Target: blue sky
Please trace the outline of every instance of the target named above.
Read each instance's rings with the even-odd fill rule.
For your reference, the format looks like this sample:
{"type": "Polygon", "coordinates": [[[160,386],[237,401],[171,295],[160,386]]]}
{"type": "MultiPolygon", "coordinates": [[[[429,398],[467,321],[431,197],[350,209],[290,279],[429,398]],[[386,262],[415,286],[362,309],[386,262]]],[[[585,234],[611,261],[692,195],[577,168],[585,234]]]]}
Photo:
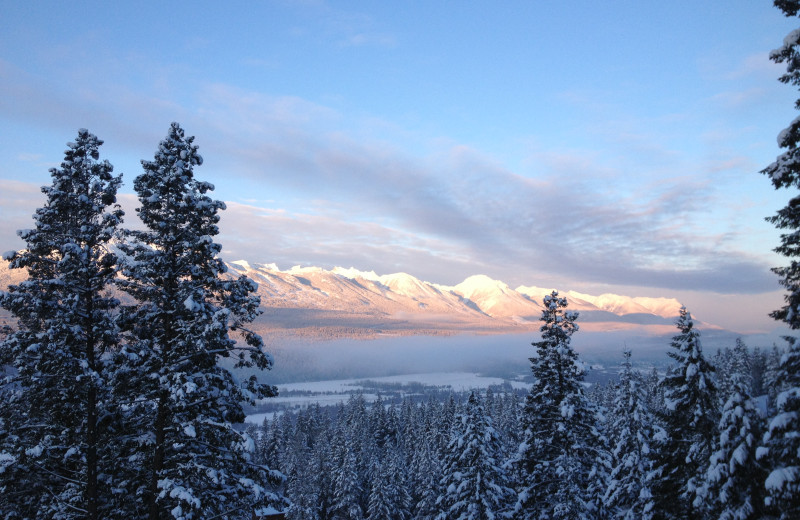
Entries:
{"type": "Polygon", "coordinates": [[[778,242],[778,232],[762,219],[784,205],[790,193],[776,192],[759,172],[779,154],[775,137],[794,117],[796,90],[777,81],[782,69],[766,57],[796,25],[766,1],[723,2],[436,2],[101,2],[1,2],[0,35],[0,250],[22,247],[14,231],[31,225],[30,215],[43,200],[39,190],[63,156],[64,145],[84,126],[107,142],[100,152],[124,175],[129,225],[136,221],[131,186],[141,159],[150,159],[172,120],[195,136],[205,162],[196,175],[217,185],[216,196],[228,202],[220,237],[227,258],[292,265],[349,266],[385,273],[404,271],[430,281],[452,285],[477,272],[517,285],[549,286],[595,293],[679,297],[698,318],[742,330],[772,328],[768,312],[781,304],[781,293],[770,267],[785,261],[770,251],[778,242]]]}

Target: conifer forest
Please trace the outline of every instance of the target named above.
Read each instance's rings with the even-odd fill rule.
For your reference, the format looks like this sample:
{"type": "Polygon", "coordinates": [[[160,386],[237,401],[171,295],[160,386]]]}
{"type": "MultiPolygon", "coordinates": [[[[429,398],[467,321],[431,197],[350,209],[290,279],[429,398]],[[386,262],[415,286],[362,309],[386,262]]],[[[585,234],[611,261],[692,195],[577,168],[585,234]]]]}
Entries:
{"type": "MultiPolygon", "coordinates": [[[[245,426],[245,405],[277,395],[266,374],[241,380],[218,361],[250,372],[272,370],[274,362],[251,323],[260,313],[255,281],[228,273],[215,238],[226,203],[212,198],[213,186],[195,176],[203,162],[198,145],[174,122],[132,184],[138,199],[137,215],[125,215],[116,199],[123,180],[100,154],[103,141],[84,128],[69,144],[59,167],[50,169],[52,183],[42,188],[46,203],[35,211],[33,228],[18,232],[27,247],[4,255],[11,269],[25,270],[26,279],[0,292],[0,307],[14,319],[0,331],[0,517],[4,519],[202,519],[387,520],[800,519],[800,341],[789,334],[782,345],[747,345],[741,340],[715,353],[706,352],[691,312],[682,307],[670,345],[663,345],[671,361],[668,370],[644,372],[635,368],[635,344],[621,355],[617,379],[589,386],[571,338],[580,332],[580,316],[556,290],[543,298],[539,332],[530,349],[531,386],[527,392],[506,388],[371,401],[358,394],[337,406],[314,405],[245,426]]],[[[778,136],[783,153],[762,172],[776,188],[794,190],[786,207],[767,219],[783,232],[777,250],[788,263],[773,270],[786,292],[784,306],[771,315],[795,332],[800,323],[800,117],[778,136]]],[[[800,87],[800,32],[797,28],[769,58],[787,67],[780,82],[800,87]]],[[[789,17],[800,14],[800,0],[775,0],[776,7],[789,17]]]]}

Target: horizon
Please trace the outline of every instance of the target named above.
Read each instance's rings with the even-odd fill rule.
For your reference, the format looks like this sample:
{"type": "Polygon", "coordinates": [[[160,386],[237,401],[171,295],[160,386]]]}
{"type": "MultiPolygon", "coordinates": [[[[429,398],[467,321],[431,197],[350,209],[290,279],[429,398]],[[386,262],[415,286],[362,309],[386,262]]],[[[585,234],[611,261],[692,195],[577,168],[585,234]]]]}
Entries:
{"type": "Polygon", "coordinates": [[[613,4],[534,5],[526,2],[446,4],[410,1],[402,7],[367,2],[277,1],[252,6],[246,3],[87,5],[81,9],[56,2],[5,5],[0,27],[0,113],[5,131],[0,147],[0,251],[24,247],[15,230],[32,226],[31,214],[45,201],[39,187],[50,183],[48,168],[60,166],[65,145],[82,126],[106,141],[99,152],[125,175],[120,201],[126,211],[126,226],[136,226],[132,182],[175,120],[193,137],[205,160],[194,172],[217,186],[213,196],[227,202],[220,224],[224,260],[396,272],[450,286],[478,273],[514,286],[533,285],[596,294],[676,298],[698,319],[740,332],[767,332],[783,328],[767,314],[783,305],[783,292],[770,268],[789,262],[771,250],[779,244],[779,231],[764,221],[791,198],[791,191],[776,191],[760,172],[780,154],[775,137],[794,117],[795,89],[776,80],[784,69],[767,58],[795,26],[768,2],[735,1],[723,7],[683,1],[663,5],[613,4]]]}

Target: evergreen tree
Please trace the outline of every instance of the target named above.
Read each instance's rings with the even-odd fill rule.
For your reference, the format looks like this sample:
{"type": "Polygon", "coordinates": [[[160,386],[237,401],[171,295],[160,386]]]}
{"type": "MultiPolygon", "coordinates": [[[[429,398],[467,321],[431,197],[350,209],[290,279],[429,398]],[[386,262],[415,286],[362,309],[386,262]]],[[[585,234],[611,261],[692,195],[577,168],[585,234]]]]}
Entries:
{"type": "Polygon", "coordinates": [[[442,476],[442,469],[439,454],[435,444],[435,436],[429,432],[419,449],[414,451],[414,463],[412,467],[420,480],[416,496],[416,502],[413,509],[415,520],[434,520],[438,514],[439,510],[437,503],[440,493],[440,483],[442,476]]]}
{"type": "Polygon", "coordinates": [[[769,472],[765,482],[768,495],[767,504],[779,511],[781,520],[786,520],[800,517],[800,437],[798,433],[800,429],[800,342],[790,337],[789,348],[782,358],[777,383],[784,389],[777,396],[775,403],[775,414],[770,418],[764,438],[768,451],[759,457],[768,464],[769,472]]]}
{"type": "Polygon", "coordinates": [[[480,400],[473,391],[470,396],[463,413],[458,418],[446,455],[444,474],[441,483],[443,493],[436,502],[441,511],[437,520],[479,520],[505,517],[510,508],[513,491],[508,485],[508,477],[500,461],[501,442],[490,417],[488,417],[480,400]]]}
{"type": "MultiPolygon", "coordinates": [[[[770,419],[765,437],[768,453],[763,457],[769,464],[769,474],[765,482],[768,494],[768,502],[779,511],[782,519],[797,518],[800,514],[800,437],[797,433],[800,429],[800,345],[796,337],[787,337],[788,349],[781,359],[779,368],[774,378],[776,383],[771,392],[776,392],[774,416],[770,419]]],[[[784,208],[768,219],[778,228],[786,231],[781,237],[781,245],[774,250],[790,259],[789,266],[773,268],[788,292],[785,296],[786,305],[770,314],[776,319],[784,322],[793,330],[800,329],[800,225],[800,196],[795,195],[784,208]]],[[[776,161],[761,172],[769,176],[775,188],[800,187],[800,117],[796,119],[778,135],[778,145],[787,150],[777,157],[776,161]]],[[[800,87],[800,29],[795,29],[783,40],[783,45],[770,53],[770,60],[786,64],[786,72],[778,80],[800,87]]],[[[775,0],[775,5],[787,16],[796,17],[800,9],[800,0],[775,0]]],[[[794,107],[800,109],[800,99],[794,107]]]]}
{"type": "Polygon", "coordinates": [[[99,518],[112,514],[108,457],[104,449],[116,433],[109,419],[106,355],[118,344],[113,312],[119,302],[104,291],[115,275],[116,258],[108,247],[123,214],[115,200],[122,176],[113,176],[111,163],[99,160],[99,148],[104,142],[82,128],[75,142],[69,143],[61,167],[50,169],[52,185],[41,188],[48,201],[35,212],[35,228],[18,232],[27,249],[6,255],[12,269],[28,269],[28,279],[0,294],[0,306],[16,316],[18,329],[0,343],[0,365],[13,365],[17,373],[8,377],[2,389],[3,411],[0,429],[0,516],[15,517],[99,518]]]}
{"type": "Polygon", "coordinates": [[[597,490],[598,464],[603,467],[607,457],[597,425],[596,411],[585,395],[582,383],[583,371],[570,344],[571,335],[578,330],[576,311],[565,311],[567,300],[554,291],[544,298],[544,310],[542,314],[541,340],[533,344],[537,350],[537,356],[531,359],[534,383],[526,399],[523,417],[525,432],[517,456],[519,495],[516,512],[519,519],[565,519],[590,518],[598,515],[593,490],[597,490]]]}
{"type": "Polygon", "coordinates": [[[391,453],[386,453],[384,457],[378,460],[377,467],[373,468],[370,493],[367,510],[367,520],[410,520],[410,505],[411,499],[406,489],[403,475],[396,456],[391,453]]]}
{"type": "Polygon", "coordinates": [[[756,461],[756,451],[761,434],[761,419],[753,404],[749,393],[751,385],[749,369],[748,353],[743,343],[738,341],[729,364],[730,374],[730,394],[722,409],[716,441],[707,474],[707,482],[703,492],[712,517],[722,520],[747,520],[764,518],[764,498],[763,485],[765,474],[756,461]]]}
{"type": "Polygon", "coordinates": [[[362,479],[358,471],[356,454],[351,448],[350,443],[343,439],[335,447],[335,462],[336,472],[334,484],[333,510],[333,518],[360,520],[364,519],[364,509],[361,504],[362,484],[362,479]]]}
{"type": "MultiPolygon", "coordinates": [[[[785,296],[786,305],[770,314],[777,320],[784,321],[793,329],[800,328],[800,263],[796,260],[800,254],[800,196],[795,196],[789,201],[788,205],[767,219],[778,228],[789,231],[781,235],[781,245],[774,249],[791,260],[789,266],[772,268],[780,278],[780,283],[789,291],[785,296]]],[[[800,188],[800,118],[796,118],[787,128],[780,132],[778,139],[779,146],[787,150],[776,158],[776,161],[760,172],[768,176],[776,189],[793,187],[800,188]]],[[[770,53],[770,59],[778,63],[786,63],[786,72],[778,79],[782,82],[800,87],[800,30],[796,29],[786,36],[782,46],[770,53]]],[[[797,0],[776,0],[775,5],[787,16],[797,16],[800,4],[797,0]]],[[[794,106],[800,110],[800,99],[794,106]]]]}
{"type": "Polygon", "coordinates": [[[222,246],[214,241],[224,203],[211,198],[212,184],[196,180],[193,169],[203,163],[193,137],[186,137],[178,123],[173,123],[166,138],[160,144],[153,161],[142,161],[144,171],[133,183],[142,207],[136,209],[146,229],[129,232],[129,242],[121,247],[126,254],[120,287],[136,299],[136,304],[126,309],[125,322],[128,343],[118,359],[121,368],[115,387],[122,397],[135,396],[131,402],[128,427],[133,434],[126,448],[132,467],[125,478],[131,492],[133,516],[151,518],[241,517],[275,502],[279,507],[283,499],[269,490],[277,475],[266,467],[255,464],[246,439],[231,426],[245,420],[241,403],[275,394],[274,387],[259,383],[253,375],[243,386],[237,383],[230,372],[218,366],[218,358],[235,358],[237,367],[271,368],[272,359],[262,351],[262,339],[245,327],[258,313],[259,298],[253,295],[257,285],[244,276],[237,279],[225,278],[226,268],[218,256],[222,246]],[[241,335],[241,343],[229,335],[234,331],[241,335]]]}
{"type": "Polygon", "coordinates": [[[767,390],[769,406],[771,410],[775,410],[775,404],[778,394],[784,390],[781,376],[781,362],[785,349],[781,349],[774,343],[767,357],[767,364],[764,377],[764,384],[767,390]]]}
{"type": "Polygon", "coordinates": [[[616,440],[611,453],[613,466],[605,496],[606,507],[617,518],[628,520],[652,518],[652,513],[650,509],[651,495],[648,478],[652,470],[654,453],[651,448],[655,432],[653,417],[647,408],[642,395],[642,378],[638,373],[634,372],[630,361],[631,351],[625,349],[619,383],[611,412],[611,437],[616,440]]]}
{"type": "Polygon", "coordinates": [[[767,392],[766,388],[765,379],[767,368],[767,353],[765,352],[757,346],[753,348],[750,356],[751,372],[751,380],[752,384],[750,394],[755,397],[762,396],[767,392]]]}
{"type": "Polygon", "coordinates": [[[698,490],[703,485],[716,434],[717,414],[716,390],[713,380],[714,368],[704,359],[699,333],[695,328],[690,313],[682,307],[676,325],[680,333],[673,337],[671,347],[675,350],[668,353],[678,365],[667,374],[662,383],[665,399],[665,410],[663,420],[668,436],[659,450],[658,475],[653,487],[654,511],[656,518],[701,518],[704,510],[702,500],[698,498],[698,490]]]}

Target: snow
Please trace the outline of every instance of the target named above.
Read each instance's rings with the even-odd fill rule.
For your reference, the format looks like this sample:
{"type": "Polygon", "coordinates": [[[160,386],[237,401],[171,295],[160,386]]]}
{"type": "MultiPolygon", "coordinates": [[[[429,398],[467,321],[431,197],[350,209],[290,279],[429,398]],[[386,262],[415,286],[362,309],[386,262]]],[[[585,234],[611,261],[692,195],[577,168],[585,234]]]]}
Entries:
{"type": "Polygon", "coordinates": [[[242,268],[247,271],[251,271],[251,267],[250,265],[247,261],[243,260],[239,260],[231,262],[232,265],[238,266],[242,268]]]}
{"type": "Polygon", "coordinates": [[[777,494],[789,483],[793,483],[797,481],[800,476],[800,468],[796,467],[786,467],[775,469],[770,473],[765,482],[765,487],[769,492],[777,494]]]}
{"type": "MultiPolygon", "coordinates": [[[[402,384],[417,383],[427,386],[449,388],[458,392],[508,383],[515,388],[527,390],[531,387],[528,383],[507,380],[497,377],[489,377],[467,372],[439,372],[435,373],[421,373],[369,378],[333,380],[278,385],[279,395],[258,401],[260,404],[281,405],[288,407],[306,407],[310,405],[333,406],[347,401],[353,393],[364,391],[364,381],[393,384],[402,384]],[[289,392],[306,392],[314,395],[283,396],[280,395],[289,392]]],[[[265,419],[273,419],[275,412],[250,414],[246,419],[246,423],[261,424],[265,419]]],[[[377,400],[377,394],[362,394],[367,403],[377,400]]]]}
{"type": "MultiPolygon", "coordinates": [[[[367,380],[382,383],[398,383],[402,384],[415,383],[437,387],[449,387],[456,391],[465,391],[475,388],[486,388],[493,385],[500,385],[507,381],[501,378],[482,376],[476,373],[458,372],[437,372],[435,373],[421,373],[379,377],[311,382],[293,383],[279,386],[279,391],[337,392],[358,390],[362,387],[358,384],[367,380]]],[[[510,383],[516,388],[526,389],[530,386],[525,383],[515,381],[510,383]]],[[[269,398],[269,402],[274,402],[274,398],[269,398]]]]}
{"type": "Polygon", "coordinates": [[[783,430],[792,424],[797,421],[797,412],[786,412],[775,415],[769,424],[769,431],[779,430],[783,430]]]}
{"type": "Polygon", "coordinates": [[[476,293],[483,292],[498,292],[503,294],[510,290],[508,285],[503,282],[493,279],[485,275],[474,275],[469,277],[459,284],[451,288],[465,298],[471,299],[476,293]]]}
{"type": "Polygon", "coordinates": [[[41,445],[38,445],[34,447],[29,449],[25,450],[26,455],[34,457],[38,457],[42,455],[43,449],[41,445]]]}
{"type": "Polygon", "coordinates": [[[201,308],[201,306],[193,300],[192,296],[190,296],[186,298],[186,299],[183,303],[187,310],[191,311],[189,312],[194,312],[201,308]]]}
{"type": "Polygon", "coordinates": [[[361,271],[353,267],[347,268],[347,269],[337,266],[331,271],[335,274],[337,274],[349,279],[355,279],[359,278],[372,281],[379,281],[379,276],[373,271],[361,271]]]}
{"type": "Polygon", "coordinates": [[[785,47],[791,47],[798,44],[800,40],[800,28],[791,31],[784,39],[783,43],[785,47]]]}

